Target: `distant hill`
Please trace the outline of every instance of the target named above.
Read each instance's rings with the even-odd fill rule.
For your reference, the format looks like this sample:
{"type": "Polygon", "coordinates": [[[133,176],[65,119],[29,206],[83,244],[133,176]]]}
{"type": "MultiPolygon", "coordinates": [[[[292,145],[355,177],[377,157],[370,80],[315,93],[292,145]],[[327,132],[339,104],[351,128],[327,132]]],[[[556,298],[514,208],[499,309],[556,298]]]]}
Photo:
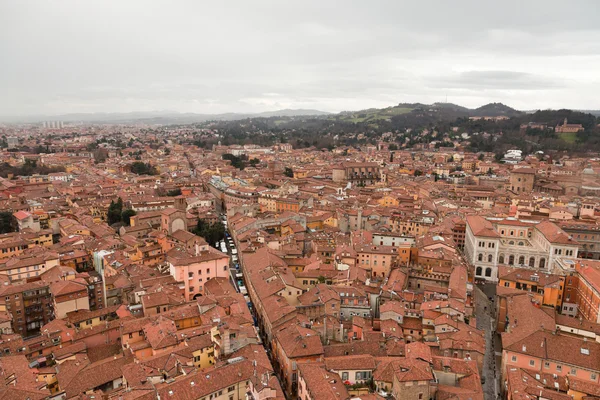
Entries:
{"type": "Polygon", "coordinates": [[[327,119],[340,120],[357,123],[366,122],[373,123],[378,120],[389,120],[392,118],[405,115],[407,118],[410,114],[421,115],[426,115],[444,120],[450,120],[460,117],[483,116],[500,116],[517,117],[526,114],[501,103],[493,103],[487,104],[475,109],[472,109],[451,103],[434,103],[430,105],[418,103],[401,103],[396,106],[379,109],[374,108],[357,111],[345,111],[338,114],[330,114],[327,119]]]}
{"type": "Polygon", "coordinates": [[[451,103],[447,103],[439,102],[438,103],[434,103],[431,105],[439,108],[442,109],[450,110],[456,112],[463,112],[467,114],[471,111],[471,110],[465,107],[451,103]]]}
{"type": "Polygon", "coordinates": [[[501,103],[489,103],[474,110],[470,110],[472,115],[469,116],[504,116],[513,117],[520,116],[524,114],[524,112],[516,110],[512,108],[501,103]]]}
{"type": "Polygon", "coordinates": [[[577,110],[577,111],[588,114],[588,113],[593,115],[597,117],[599,117],[600,115],[600,110],[577,110]]]}
{"type": "Polygon", "coordinates": [[[232,113],[210,114],[180,113],[169,111],[136,112],[124,113],[77,113],[48,116],[6,117],[0,117],[0,121],[12,123],[35,123],[45,121],[55,121],[93,123],[116,123],[121,124],[136,123],[159,124],[183,124],[209,121],[213,120],[224,121],[230,121],[251,118],[287,117],[302,116],[319,116],[328,115],[329,113],[317,110],[305,109],[284,109],[282,110],[270,111],[258,113],[232,113]]]}

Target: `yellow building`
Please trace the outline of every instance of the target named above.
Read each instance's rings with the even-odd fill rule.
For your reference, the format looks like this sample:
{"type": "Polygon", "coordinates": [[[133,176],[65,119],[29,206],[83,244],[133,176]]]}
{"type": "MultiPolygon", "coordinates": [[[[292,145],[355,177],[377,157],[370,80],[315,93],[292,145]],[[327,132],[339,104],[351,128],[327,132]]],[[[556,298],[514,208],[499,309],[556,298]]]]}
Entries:
{"type": "Polygon", "coordinates": [[[395,197],[388,194],[388,195],[383,196],[381,199],[377,200],[377,203],[382,206],[386,206],[388,207],[393,206],[397,206],[400,204],[398,199],[395,197]]]}
{"type": "Polygon", "coordinates": [[[536,303],[554,307],[560,307],[562,303],[565,284],[565,277],[546,273],[539,273],[533,269],[498,266],[499,286],[526,291],[530,293],[536,303]]]}
{"type": "Polygon", "coordinates": [[[211,339],[211,334],[203,334],[205,335],[198,336],[191,338],[188,342],[188,346],[191,348],[197,349],[192,353],[194,366],[201,369],[214,365],[215,361],[215,353],[214,344],[211,339]]]}

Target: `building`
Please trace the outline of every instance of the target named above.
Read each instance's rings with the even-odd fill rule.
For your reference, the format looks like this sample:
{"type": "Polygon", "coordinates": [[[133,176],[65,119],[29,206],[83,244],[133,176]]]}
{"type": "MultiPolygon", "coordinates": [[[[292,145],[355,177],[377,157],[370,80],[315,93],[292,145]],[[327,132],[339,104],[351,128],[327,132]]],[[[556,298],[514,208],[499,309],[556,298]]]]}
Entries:
{"type": "Polygon", "coordinates": [[[531,168],[516,168],[511,170],[510,175],[508,190],[509,190],[515,193],[530,193],[534,190],[535,176],[535,170],[531,168]]]}
{"type": "Polygon", "coordinates": [[[537,330],[524,338],[504,347],[502,355],[502,371],[504,378],[510,369],[514,367],[527,369],[535,373],[568,378],[573,377],[577,379],[586,381],[590,384],[598,384],[600,373],[600,344],[576,337],[559,334],[546,330],[537,330]]]}
{"type": "Polygon", "coordinates": [[[566,221],[559,223],[559,226],[579,243],[578,256],[580,258],[592,259],[596,260],[600,259],[600,225],[584,223],[577,221],[566,221]]]}
{"type": "Polygon", "coordinates": [[[54,252],[48,251],[46,252],[39,252],[22,254],[18,257],[3,259],[0,260],[0,275],[6,275],[9,279],[12,282],[24,280],[36,277],[59,265],[59,255],[54,252]]]}
{"type": "Polygon", "coordinates": [[[205,282],[212,278],[222,277],[229,278],[229,257],[225,254],[205,244],[202,246],[196,246],[195,254],[176,247],[167,252],[167,262],[171,276],[179,283],[184,292],[185,298],[190,300],[203,295],[203,286],[205,282]]]}
{"type": "Polygon", "coordinates": [[[555,262],[559,258],[576,259],[579,244],[555,224],[548,221],[541,222],[520,220],[512,218],[484,218],[480,216],[467,216],[467,224],[465,246],[465,256],[468,262],[475,267],[475,278],[496,282],[498,277],[497,270],[498,265],[505,265],[527,267],[547,272],[551,272],[558,267],[555,262]]]}
{"type": "Polygon", "coordinates": [[[354,184],[361,185],[371,185],[379,181],[381,177],[380,172],[379,164],[375,163],[367,163],[345,162],[333,168],[332,175],[333,182],[344,182],[348,181],[354,184]]]}
{"type": "Polygon", "coordinates": [[[600,323],[600,261],[583,259],[574,260],[568,259],[561,259],[557,261],[561,268],[561,272],[566,275],[565,280],[565,285],[564,300],[562,306],[562,313],[568,315],[580,317],[595,323],[600,323]]]}
{"type": "Polygon", "coordinates": [[[329,372],[322,363],[307,363],[298,365],[298,400],[344,400],[350,398],[349,394],[342,378],[334,372],[329,372]]]}
{"type": "Polygon", "coordinates": [[[555,129],[556,134],[557,133],[576,133],[584,130],[584,127],[580,124],[569,124],[567,118],[565,118],[563,124],[563,125],[558,124],[555,129]]]}
{"type": "Polygon", "coordinates": [[[276,333],[273,348],[273,352],[279,361],[284,388],[289,393],[296,394],[298,382],[298,364],[306,362],[322,362],[324,351],[319,334],[311,329],[306,328],[293,324],[282,329],[276,333]]]}
{"type": "Polygon", "coordinates": [[[30,213],[26,211],[21,210],[13,214],[17,222],[19,232],[21,232],[26,229],[30,229],[38,233],[41,229],[40,222],[30,213]]]}
{"type": "Polygon", "coordinates": [[[498,266],[498,285],[504,287],[526,291],[533,297],[534,303],[539,305],[552,306],[560,311],[562,305],[565,286],[565,275],[542,273],[526,268],[521,268],[506,266],[498,266]]]}
{"type": "Polygon", "coordinates": [[[12,327],[14,333],[27,337],[39,333],[39,329],[54,318],[52,297],[48,285],[40,281],[30,283],[7,285],[0,287],[0,311],[6,311],[12,315],[12,327]]]}
{"type": "Polygon", "coordinates": [[[65,318],[69,312],[84,310],[90,310],[90,305],[89,300],[87,283],[82,278],[78,278],[71,280],[61,280],[50,285],[50,291],[52,294],[54,314],[56,318],[61,319],[65,318]]]}

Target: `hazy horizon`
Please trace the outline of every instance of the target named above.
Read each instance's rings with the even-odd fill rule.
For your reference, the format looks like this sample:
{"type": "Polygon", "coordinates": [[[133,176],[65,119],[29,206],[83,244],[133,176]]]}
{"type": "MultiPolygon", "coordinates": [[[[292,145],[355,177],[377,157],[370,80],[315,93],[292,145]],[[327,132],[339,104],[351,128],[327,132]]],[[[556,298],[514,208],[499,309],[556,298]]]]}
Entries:
{"type": "Polygon", "coordinates": [[[353,4],[345,2],[292,2],[262,1],[219,4],[184,1],[163,2],[149,1],[63,1],[4,2],[0,4],[0,54],[4,55],[0,68],[0,117],[52,116],[79,113],[169,112],[206,114],[267,112],[285,109],[308,109],[335,112],[387,107],[402,103],[448,102],[471,108],[498,101],[519,110],[572,108],[585,110],[600,109],[600,43],[599,8],[593,0],[568,3],[557,1],[510,1],[497,4],[469,1],[425,3],[377,2],[353,4]]]}

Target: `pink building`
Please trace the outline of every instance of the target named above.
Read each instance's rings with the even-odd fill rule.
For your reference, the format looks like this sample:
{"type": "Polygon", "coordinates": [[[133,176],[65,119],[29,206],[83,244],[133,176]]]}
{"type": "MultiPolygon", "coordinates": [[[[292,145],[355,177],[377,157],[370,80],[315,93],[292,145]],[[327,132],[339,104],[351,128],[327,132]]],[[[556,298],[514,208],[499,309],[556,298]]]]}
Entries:
{"type": "Polygon", "coordinates": [[[180,288],[184,289],[186,299],[191,300],[204,294],[203,288],[205,283],[210,279],[220,277],[228,278],[228,273],[229,257],[225,254],[205,244],[201,246],[196,246],[195,254],[191,254],[184,249],[176,247],[170,250],[167,254],[167,260],[169,267],[171,276],[180,284],[180,288]]]}

